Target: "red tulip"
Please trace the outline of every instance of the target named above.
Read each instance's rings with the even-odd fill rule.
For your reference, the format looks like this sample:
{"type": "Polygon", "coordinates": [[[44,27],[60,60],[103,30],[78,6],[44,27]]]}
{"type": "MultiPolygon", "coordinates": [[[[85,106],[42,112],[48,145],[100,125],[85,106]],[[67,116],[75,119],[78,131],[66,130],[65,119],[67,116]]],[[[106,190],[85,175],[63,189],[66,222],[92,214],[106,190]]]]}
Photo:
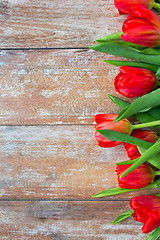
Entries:
{"type": "Polygon", "coordinates": [[[139,196],[131,198],[130,203],[131,208],[135,211],[134,212],[132,215],[136,221],[140,222],[144,224],[142,228],[142,232],[144,233],[148,233],[160,226],[160,197],[156,196],[149,195],[147,196],[139,196]]]}
{"type": "Polygon", "coordinates": [[[141,4],[147,7],[148,8],[152,8],[154,4],[154,0],[128,0],[130,1],[126,0],[114,0],[114,4],[115,6],[118,10],[120,14],[126,14],[124,13],[128,14],[132,13],[131,8],[132,5],[135,4],[141,4]]]}
{"type": "Polygon", "coordinates": [[[157,85],[158,81],[154,73],[149,70],[135,67],[126,66],[122,66],[121,68],[120,66],[120,72],[115,78],[114,86],[116,91],[126,97],[130,98],[134,97],[138,97],[148,93],[155,89],[155,88],[157,85]]]}
{"type": "MultiPolygon", "coordinates": [[[[155,132],[151,131],[143,130],[133,130],[131,134],[131,136],[141,139],[146,141],[155,143],[158,139],[158,137],[155,132]]],[[[132,160],[137,158],[141,156],[141,155],[137,147],[138,146],[132,145],[134,144],[124,143],[126,151],[127,151],[128,157],[132,160]]]]}
{"type": "Polygon", "coordinates": [[[142,5],[134,4],[136,5],[132,5],[132,14],[128,16],[126,20],[123,24],[122,29],[123,33],[121,37],[124,40],[135,43],[141,45],[145,47],[153,47],[157,46],[160,42],[160,18],[154,12],[150,10],[146,7],[142,5]]]}
{"type": "Polygon", "coordinates": [[[146,186],[147,186],[153,182],[155,176],[154,172],[151,167],[150,167],[145,163],[142,164],[130,173],[124,177],[120,178],[120,177],[124,171],[125,171],[132,165],[117,165],[116,169],[115,171],[117,172],[118,180],[119,187],[127,189],[137,189],[142,188],[146,186]]]}
{"type": "MultiPolygon", "coordinates": [[[[95,120],[97,124],[95,127],[96,130],[104,129],[109,129],[124,133],[129,134],[131,133],[131,124],[127,119],[123,119],[123,120],[116,122],[112,122],[117,118],[118,114],[99,114],[95,116],[95,120]]],[[[98,142],[99,146],[104,147],[113,147],[120,144],[122,142],[118,141],[114,141],[107,139],[101,135],[101,134],[96,131],[95,136],[95,137],[98,142]]]]}

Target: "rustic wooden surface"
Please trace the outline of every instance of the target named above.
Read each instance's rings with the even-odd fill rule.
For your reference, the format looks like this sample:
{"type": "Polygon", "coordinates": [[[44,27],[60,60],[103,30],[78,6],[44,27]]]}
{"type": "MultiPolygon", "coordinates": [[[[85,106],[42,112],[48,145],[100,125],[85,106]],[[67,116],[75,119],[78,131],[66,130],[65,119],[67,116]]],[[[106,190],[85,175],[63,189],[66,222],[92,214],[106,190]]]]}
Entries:
{"type": "MultiPolygon", "coordinates": [[[[125,16],[119,16],[117,10],[113,7],[113,0],[91,0],[87,1],[83,0],[49,0],[9,0],[0,2],[0,15],[1,19],[0,30],[0,174],[0,215],[1,219],[0,228],[0,239],[63,240],[108,240],[112,239],[143,240],[147,235],[142,234],[141,229],[142,225],[130,218],[114,226],[111,224],[118,215],[130,209],[129,201],[132,196],[145,194],[149,191],[141,191],[99,199],[92,199],[92,195],[100,191],[117,186],[114,163],[128,159],[123,144],[114,148],[105,149],[98,146],[94,136],[94,114],[107,112],[118,113],[119,109],[107,97],[107,93],[117,95],[114,90],[113,81],[115,76],[118,72],[118,68],[103,63],[103,59],[115,59],[112,57],[86,49],[86,46],[94,44],[95,39],[120,30],[125,16]]],[[[158,193],[158,189],[151,192],[158,193]]]]}
{"type": "Polygon", "coordinates": [[[0,4],[1,12],[0,10],[1,22],[0,28],[1,32],[0,43],[2,48],[52,48],[85,47],[94,43],[95,39],[121,29],[121,22],[123,21],[124,17],[118,15],[117,10],[113,6],[113,0],[87,0],[89,1],[81,0],[70,0],[66,1],[62,0],[9,0],[4,1],[2,0],[0,4]]]}
{"type": "Polygon", "coordinates": [[[111,223],[117,215],[117,210],[120,214],[129,209],[129,203],[122,201],[117,203],[116,201],[48,201],[50,202],[42,201],[21,201],[17,202],[13,201],[7,202],[3,200],[0,204],[0,212],[1,220],[0,224],[1,230],[1,239],[11,239],[15,240],[19,239],[28,240],[42,240],[73,240],[77,239],[88,240],[100,240],[104,239],[106,240],[115,239],[119,240],[124,239],[130,240],[145,239],[141,232],[140,224],[136,222],[131,218],[127,221],[122,222],[117,225],[112,226],[111,223]]]}
{"type": "Polygon", "coordinates": [[[114,94],[113,77],[118,72],[118,68],[112,68],[102,61],[106,58],[106,55],[89,50],[63,49],[59,50],[55,50],[9,51],[0,51],[2,64],[1,66],[0,101],[1,112],[0,115],[0,124],[32,125],[35,124],[89,124],[94,124],[94,115],[98,113],[109,112],[112,108],[112,112],[118,111],[118,107],[115,108],[114,104],[107,98],[107,93],[114,94]]]}

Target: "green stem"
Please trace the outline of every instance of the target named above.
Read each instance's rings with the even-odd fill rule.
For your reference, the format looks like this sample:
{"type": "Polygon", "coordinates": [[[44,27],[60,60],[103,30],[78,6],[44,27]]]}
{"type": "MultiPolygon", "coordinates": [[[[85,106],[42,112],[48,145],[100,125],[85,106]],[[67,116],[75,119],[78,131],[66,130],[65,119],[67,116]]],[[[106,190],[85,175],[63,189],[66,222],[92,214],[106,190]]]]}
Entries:
{"type": "Polygon", "coordinates": [[[153,7],[158,11],[160,11],[160,4],[155,2],[154,3],[153,7]]]}
{"type": "Polygon", "coordinates": [[[156,176],[160,176],[160,171],[154,171],[155,175],[156,176]]]}
{"type": "Polygon", "coordinates": [[[113,40],[118,40],[119,39],[120,41],[121,37],[121,34],[122,36],[123,32],[116,32],[118,33],[111,34],[100,38],[95,41],[99,43],[106,42],[113,40]]]}
{"type": "Polygon", "coordinates": [[[154,121],[146,123],[138,124],[136,125],[132,125],[132,129],[136,129],[148,127],[152,127],[155,126],[160,125],[160,120],[156,120],[158,121],[154,121]]]}

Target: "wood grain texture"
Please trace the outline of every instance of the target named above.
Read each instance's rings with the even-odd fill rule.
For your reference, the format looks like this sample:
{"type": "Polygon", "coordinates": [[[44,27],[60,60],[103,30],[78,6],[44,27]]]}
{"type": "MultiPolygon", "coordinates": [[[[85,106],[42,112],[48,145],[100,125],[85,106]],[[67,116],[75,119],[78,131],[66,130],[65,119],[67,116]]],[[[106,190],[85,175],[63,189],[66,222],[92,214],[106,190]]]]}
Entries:
{"type": "MultiPolygon", "coordinates": [[[[142,234],[141,230],[142,224],[136,222],[130,218],[114,226],[110,225],[118,215],[129,210],[129,200],[132,196],[148,194],[148,191],[143,191],[115,196],[101,200],[90,199],[92,195],[100,191],[117,186],[114,163],[126,160],[127,156],[123,145],[108,149],[100,148],[94,138],[94,114],[108,112],[118,112],[119,110],[112,102],[107,99],[106,93],[115,94],[113,80],[119,69],[103,63],[103,59],[114,58],[103,54],[79,48],[94,44],[97,38],[120,30],[123,22],[126,17],[118,15],[118,11],[114,8],[112,0],[66,0],[4,0],[0,4],[0,49],[15,49],[22,48],[23,51],[10,50],[0,52],[0,166],[0,238],[4,240],[111,240],[145,240],[147,235],[142,234]],[[30,51],[24,51],[27,48],[34,48],[30,51]],[[46,50],[37,50],[42,47],[46,50]]],[[[149,193],[158,193],[158,190],[154,190],[149,193]]]]}
{"type": "Polygon", "coordinates": [[[112,226],[111,224],[118,215],[126,211],[130,210],[129,201],[125,202],[123,201],[119,202],[115,201],[80,201],[82,202],[75,201],[55,202],[35,201],[19,202],[15,201],[5,202],[1,201],[0,204],[0,209],[1,223],[0,221],[1,235],[1,239],[10,239],[15,240],[19,239],[24,240],[73,240],[79,239],[84,240],[119,240],[123,239],[132,240],[145,240],[148,234],[143,234],[141,231],[142,224],[137,222],[131,217],[116,225],[112,226]]]}
{"type": "Polygon", "coordinates": [[[85,47],[94,43],[97,38],[121,30],[121,26],[126,16],[119,16],[118,12],[115,7],[112,0],[102,0],[98,1],[90,0],[87,1],[83,0],[66,0],[68,1],[60,0],[8,0],[2,0],[0,4],[0,15],[1,19],[0,30],[0,48],[35,48],[39,47],[43,48],[48,47],[54,48],[59,47],[85,47]]]}
{"type": "Polygon", "coordinates": [[[13,125],[56,124],[69,123],[77,124],[94,123],[94,115],[98,113],[113,112],[117,112],[120,110],[116,105],[111,102],[107,96],[107,93],[122,97],[115,93],[114,86],[114,78],[119,71],[119,68],[111,66],[103,62],[104,59],[112,59],[114,58],[107,55],[88,50],[50,50],[38,51],[1,51],[0,54],[1,63],[0,70],[1,74],[0,89],[0,124],[4,125],[8,124],[13,125]]]}
{"type": "MultiPolygon", "coordinates": [[[[118,186],[117,184],[114,164],[119,161],[128,160],[123,144],[114,148],[100,148],[94,138],[94,126],[84,125],[80,126],[76,125],[60,126],[25,126],[10,127],[0,126],[0,133],[0,199],[18,198],[22,199],[27,198],[51,198],[56,199],[60,198],[67,199],[80,199],[91,198],[91,196],[103,190],[118,186]]],[[[110,197],[111,199],[115,198],[120,199],[126,199],[136,195],[147,194],[148,191],[141,191],[110,197]]],[[[149,193],[158,193],[158,190],[154,190],[149,193]]]]}

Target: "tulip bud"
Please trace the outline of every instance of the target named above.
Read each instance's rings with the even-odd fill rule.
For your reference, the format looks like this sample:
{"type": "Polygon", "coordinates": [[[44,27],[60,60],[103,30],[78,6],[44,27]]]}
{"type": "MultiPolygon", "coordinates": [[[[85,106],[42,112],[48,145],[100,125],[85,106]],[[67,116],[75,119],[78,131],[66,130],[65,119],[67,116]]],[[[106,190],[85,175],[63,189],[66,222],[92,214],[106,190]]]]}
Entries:
{"type": "MultiPolygon", "coordinates": [[[[116,122],[112,122],[117,118],[118,114],[99,114],[95,116],[95,120],[97,124],[96,123],[95,129],[97,130],[104,129],[109,129],[113,130],[127,134],[130,134],[131,132],[131,124],[127,119],[123,119],[123,120],[116,122]]],[[[118,141],[113,141],[108,139],[104,137],[99,133],[96,130],[95,134],[95,137],[98,142],[99,146],[104,147],[113,147],[120,144],[122,142],[118,141]]]]}
{"type": "Polygon", "coordinates": [[[135,4],[136,5],[132,5],[131,10],[132,8],[132,14],[127,17],[126,21],[124,21],[122,28],[123,33],[121,37],[122,37],[123,40],[135,43],[145,47],[153,47],[157,46],[160,42],[160,18],[152,11],[143,5],[135,4]]]}
{"type": "Polygon", "coordinates": [[[154,73],[149,70],[135,67],[126,66],[122,66],[121,68],[120,66],[120,72],[115,78],[114,84],[115,88],[116,91],[124,96],[129,98],[142,96],[146,94],[152,92],[150,91],[154,90],[157,85],[158,81],[154,73]]]}
{"type": "Polygon", "coordinates": [[[147,7],[148,8],[152,8],[154,4],[154,0],[128,0],[130,1],[126,0],[114,0],[114,4],[115,6],[118,10],[120,14],[130,14],[132,13],[131,8],[132,5],[135,4],[141,4],[147,7]]]}
{"type": "MultiPolygon", "coordinates": [[[[133,130],[131,134],[131,136],[141,139],[146,141],[155,143],[158,139],[158,137],[155,132],[151,131],[143,130],[133,130]]],[[[134,144],[124,143],[126,151],[127,151],[128,157],[132,160],[137,158],[141,156],[141,155],[137,147],[138,146],[132,145],[134,144]]]]}
{"type": "Polygon", "coordinates": [[[131,198],[130,203],[130,205],[132,210],[133,208],[134,212],[132,215],[136,221],[140,222],[144,224],[142,228],[142,232],[144,233],[148,233],[160,226],[160,197],[156,196],[148,195],[146,196],[139,196],[131,198]]]}
{"type": "Polygon", "coordinates": [[[151,167],[150,167],[145,163],[144,163],[142,164],[130,173],[124,177],[120,178],[120,177],[124,171],[125,172],[131,165],[117,165],[116,169],[115,171],[117,172],[118,180],[119,187],[126,189],[137,189],[142,188],[146,186],[147,186],[153,182],[155,176],[154,172],[151,167]]]}

